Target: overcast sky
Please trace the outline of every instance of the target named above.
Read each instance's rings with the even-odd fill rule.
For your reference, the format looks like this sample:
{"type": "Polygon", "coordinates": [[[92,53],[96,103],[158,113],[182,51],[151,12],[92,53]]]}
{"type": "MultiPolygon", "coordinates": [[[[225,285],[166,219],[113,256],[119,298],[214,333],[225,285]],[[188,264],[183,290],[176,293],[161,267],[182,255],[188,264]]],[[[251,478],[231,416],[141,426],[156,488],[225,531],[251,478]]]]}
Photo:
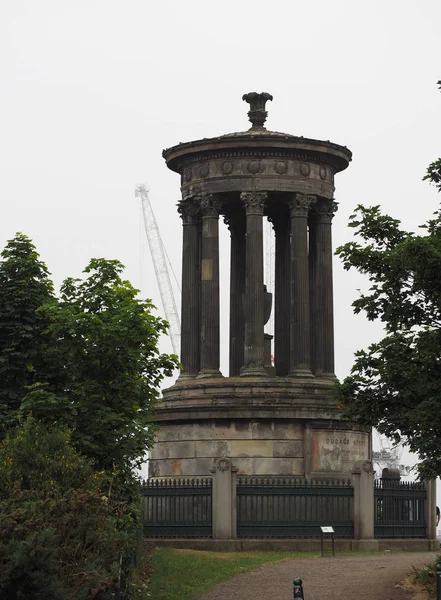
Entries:
{"type": "MultiPolygon", "coordinates": [[[[247,106],[241,99],[243,92],[266,91],[275,96],[269,107],[268,129],[332,141],[350,147],[354,156],[349,169],[336,177],[336,198],[341,205],[334,222],[334,246],[349,240],[348,217],[358,203],[383,205],[384,210],[402,219],[406,227],[414,229],[436,209],[439,196],[422,179],[427,165],[441,155],[441,97],[435,82],[441,78],[440,49],[441,2],[437,0],[401,0],[229,1],[69,0],[2,0],[0,7],[0,192],[1,196],[0,247],[19,230],[31,236],[57,285],[67,276],[78,276],[91,257],[118,258],[127,266],[126,276],[160,307],[160,299],[142,227],[139,201],[132,192],[137,182],[148,181],[156,215],[171,260],[179,277],[181,262],[181,223],[174,206],[179,199],[179,176],[167,170],[161,155],[162,149],[184,141],[248,129],[247,106]]],[[[382,332],[377,325],[368,324],[362,316],[353,317],[350,304],[363,284],[359,277],[345,273],[335,259],[336,368],[340,378],[349,372],[355,350],[365,346],[382,332]]],[[[222,232],[223,314],[225,320],[227,251],[228,239],[222,232]]],[[[227,352],[222,351],[222,367],[226,374],[227,352]]]]}

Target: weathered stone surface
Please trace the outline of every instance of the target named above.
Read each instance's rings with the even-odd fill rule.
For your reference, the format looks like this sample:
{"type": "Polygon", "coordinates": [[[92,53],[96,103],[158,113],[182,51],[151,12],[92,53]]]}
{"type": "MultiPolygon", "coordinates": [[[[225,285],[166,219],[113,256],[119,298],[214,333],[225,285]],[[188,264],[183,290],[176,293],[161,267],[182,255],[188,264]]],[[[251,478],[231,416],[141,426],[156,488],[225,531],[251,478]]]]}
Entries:
{"type": "Polygon", "coordinates": [[[267,440],[234,440],[230,442],[231,457],[271,457],[273,454],[273,441],[267,440]]]}
{"type": "Polygon", "coordinates": [[[252,439],[266,439],[281,440],[285,439],[292,440],[301,440],[303,437],[303,429],[301,425],[293,423],[261,422],[257,421],[252,423],[252,439]]]}
{"type": "Polygon", "coordinates": [[[228,441],[216,441],[202,440],[195,442],[196,457],[205,457],[213,458],[226,457],[230,456],[230,450],[228,441]]]}
{"type": "Polygon", "coordinates": [[[193,423],[185,424],[172,424],[165,428],[161,429],[160,433],[157,437],[163,442],[172,441],[198,440],[203,439],[213,439],[213,423],[209,422],[205,422],[201,425],[193,423]]]}
{"type": "Polygon", "coordinates": [[[259,475],[302,475],[304,472],[304,463],[303,459],[275,458],[252,458],[252,474],[259,475]]]}
{"type": "Polygon", "coordinates": [[[196,441],[187,441],[161,442],[163,441],[156,443],[151,453],[152,458],[156,459],[179,458],[185,457],[194,458],[196,455],[196,441]]]}
{"type": "Polygon", "coordinates": [[[303,457],[304,446],[303,445],[303,441],[280,441],[276,440],[278,441],[274,441],[273,452],[274,457],[303,457]]]}

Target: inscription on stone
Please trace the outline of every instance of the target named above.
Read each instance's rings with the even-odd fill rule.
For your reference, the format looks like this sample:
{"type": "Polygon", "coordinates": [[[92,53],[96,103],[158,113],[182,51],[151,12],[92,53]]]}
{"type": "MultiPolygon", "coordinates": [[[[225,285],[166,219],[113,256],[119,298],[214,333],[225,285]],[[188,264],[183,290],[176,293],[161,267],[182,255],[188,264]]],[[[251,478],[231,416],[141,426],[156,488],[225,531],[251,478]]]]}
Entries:
{"type": "Polygon", "coordinates": [[[347,473],[351,472],[357,462],[369,459],[369,439],[367,434],[338,431],[331,432],[327,431],[314,431],[312,443],[313,447],[312,467],[314,472],[343,472],[347,473]]]}

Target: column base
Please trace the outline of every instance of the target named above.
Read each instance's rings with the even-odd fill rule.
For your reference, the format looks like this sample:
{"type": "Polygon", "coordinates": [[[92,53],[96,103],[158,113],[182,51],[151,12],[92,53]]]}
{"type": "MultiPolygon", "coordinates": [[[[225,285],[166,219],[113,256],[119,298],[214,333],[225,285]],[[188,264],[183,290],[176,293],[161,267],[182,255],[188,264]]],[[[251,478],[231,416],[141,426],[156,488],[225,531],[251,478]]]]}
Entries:
{"type": "Polygon", "coordinates": [[[197,373],[192,373],[184,372],[185,371],[181,372],[176,381],[177,383],[180,382],[197,379],[195,378],[197,377],[197,373]]]}
{"type": "Polygon", "coordinates": [[[337,376],[333,373],[322,372],[322,373],[314,375],[317,377],[323,379],[333,380],[337,380],[337,376]]]}
{"type": "Polygon", "coordinates": [[[298,368],[300,369],[295,369],[292,371],[288,373],[287,377],[290,378],[314,378],[314,376],[310,369],[302,368],[304,369],[298,368]]]}
{"type": "Polygon", "coordinates": [[[219,369],[215,369],[211,370],[207,369],[208,370],[202,370],[197,374],[196,379],[203,379],[218,378],[222,378],[223,376],[219,369]]]}
{"type": "Polygon", "coordinates": [[[240,371],[240,377],[255,377],[268,378],[269,376],[263,365],[254,365],[250,364],[242,367],[240,371]]]}

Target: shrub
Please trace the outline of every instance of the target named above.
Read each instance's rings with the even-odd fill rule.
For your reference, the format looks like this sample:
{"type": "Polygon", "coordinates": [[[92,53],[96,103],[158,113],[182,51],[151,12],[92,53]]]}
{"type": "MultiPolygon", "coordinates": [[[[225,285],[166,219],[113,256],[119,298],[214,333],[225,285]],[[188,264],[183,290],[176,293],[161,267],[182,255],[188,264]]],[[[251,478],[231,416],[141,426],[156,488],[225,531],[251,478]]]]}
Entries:
{"type": "Polygon", "coordinates": [[[92,463],[80,455],[70,444],[70,431],[56,426],[48,427],[29,418],[12,433],[8,434],[0,447],[0,597],[6,600],[33,599],[58,600],[109,599],[114,597],[113,592],[120,588],[121,564],[125,551],[130,545],[130,536],[121,529],[121,523],[125,523],[127,506],[124,502],[110,503],[104,491],[104,474],[94,472],[92,463]]]}

